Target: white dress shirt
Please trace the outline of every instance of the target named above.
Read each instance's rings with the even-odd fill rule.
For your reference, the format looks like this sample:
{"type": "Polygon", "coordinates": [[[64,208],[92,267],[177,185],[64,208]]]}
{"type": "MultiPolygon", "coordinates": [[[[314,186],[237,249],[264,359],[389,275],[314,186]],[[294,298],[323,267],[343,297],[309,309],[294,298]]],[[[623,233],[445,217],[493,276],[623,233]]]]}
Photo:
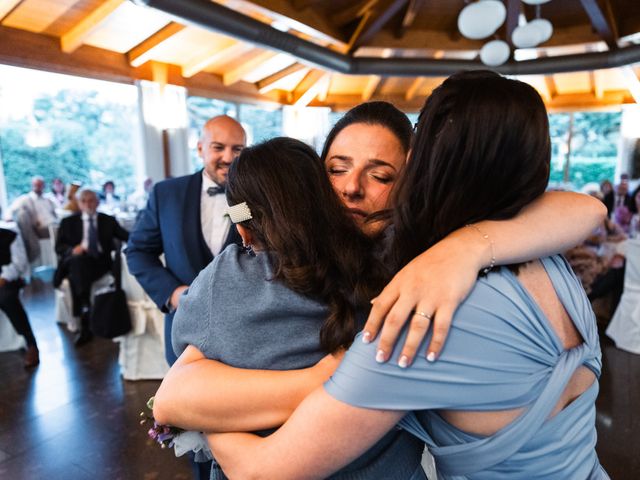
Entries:
{"type": "Polygon", "coordinates": [[[15,281],[29,273],[29,263],[27,257],[26,252],[22,238],[14,225],[9,224],[4,222],[0,222],[0,228],[3,228],[14,231],[17,235],[10,247],[11,259],[11,263],[10,263],[1,267],[0,277],[1,277],[8,281],[15,281]]]}
{"type": "Polygon", "coordinates": [[[19,197],[18,198],[11,207],[11,211],[15,212],[22,208],[26,209],[32,216],[32,222],[39,228],[45,228],[56,221],[55,205],[52,200],[43,195],[39,196],[34,192],[32,191],[27,194],[19,197]]]}
{"type": "Polygon", "coordinates": [[[221,250],[230,228],[230,219],[225,215],[228,207],[225,194],[219,194],[211,196],[206,192],[209,187],[220,187],[207,176],[203,169],[202,174],[203,178],[201,196],[201,226],[204,238],[212,254],[217,255],[221,250]]]}
{"type": "MultiPolygon", "coordinates": [[[[82,240],[81,245],[86,252],[89,248],[89,223],[90,215],[84,212],[82,213],[83,231],[83,236],[82,240]]],[[[96,231],[96,236],[98,250],[101,254],[102,250],[100,243],[98,239],[98,229],[97,212],[92,215],[96,231]]]]}

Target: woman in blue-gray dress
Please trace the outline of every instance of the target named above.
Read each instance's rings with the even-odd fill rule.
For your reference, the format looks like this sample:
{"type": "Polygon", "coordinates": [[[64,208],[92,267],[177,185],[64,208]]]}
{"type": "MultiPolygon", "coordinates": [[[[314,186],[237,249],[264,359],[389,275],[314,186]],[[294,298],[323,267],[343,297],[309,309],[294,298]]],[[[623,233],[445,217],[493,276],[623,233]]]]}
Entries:
{"type": "MultiPolygon", "coordinates": [[[[607,479],[596,455],[595,403],[601,366],[596,323],[584,291],[564,259],[558,256],[486,271],[455,314],[448,340],[437,362],[430,363],[420,354],[408,369],[397,348],[389,363],[376,362],[376,343],[356,340],[329,382],[309,396],[277,432],[265,439],[242,433],[210,435],[210,444],[229,478],[324,478],[365,450],[400,421],[400,425],[426,442],[435,458],[439,477],[446,479],[607,479]]],[[[397,268],[456,229],[467,225],[493,248],[491,237],[475,224],[481,220],[510,218],[545,190],[549,175],[550,145],[547,117],[543,102],[531,86],[487,72],[465,72],[452,76],[433,92],[422,110],[413,153],[396,193],[389,261],[397,268]]],[[[413,319],[431,317],[434,312],[418,310],[413,319]]]]}

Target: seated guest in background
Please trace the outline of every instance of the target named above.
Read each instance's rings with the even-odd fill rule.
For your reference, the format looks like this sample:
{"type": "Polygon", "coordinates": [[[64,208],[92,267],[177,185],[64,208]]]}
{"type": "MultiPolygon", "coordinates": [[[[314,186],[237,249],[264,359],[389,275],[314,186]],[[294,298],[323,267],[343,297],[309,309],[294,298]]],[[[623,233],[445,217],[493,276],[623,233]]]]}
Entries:
{"type": "Polygon", "coordinates": [[[580,280],[584,289],[588,295],[589,300],[594,300],[608,295],[612,295],[609,312],[609,318],[613,315],[622,295],[624,285],[625,257],[619,251],[616,245],[625,240],[627,236],[621,227],[608,218],[605,218],[602,225],[595,229],[591,236],[587,238],[583,244],[575,247],[566,252],[565,255],[575,273],[580,280]]]}
{"type": "Polygon", "coordinates": [[[51,185],[51,192],[46,195],[47,198],[51,199],[54,204],[55,204],[56,208],[60,208],[64,206],[67,200],[65,183],[64,185],[63,181],[57,177],[52,180],[51,185]]]}
{"type": "Polygon", "coordinates": [[[111,253],[115,249],[114,242],[116,238],[126,243],[129,233],[121,227],[114,217],[101,213],[96,213],[99,202],[98,197],[94,191],[84,188],[79,194],[79,205],[82,212],[65,218],[61,221],[56,242],[55,249],[59,257],[58,267],[54,276],[54,287],[58,287],[64,278],[68,278],[72,294],[73,316],[81,316],[81,328],[75,342],[77,346],[83,345],[91,339],[92,335],[89,329],[90,303],[91,284],[110,270],[112,263],[111,253]]]}
{"type": "Polygon", "coordinates": [[[108,212],[112,212],[120,208],[120,197],[115,194],[115,185],[113,181],[109,180],[104,183],[102,187],[102,191],[98,194],[103,210],[108,212]]]}
{"type": "Polygon", "coordinates": [[[568,261],[591,301],[608,295],[612,295],[608,316],[610,320],[617,307],[621,297],[624,285],[625,258],[619,253],[609,257],[605,256],[600,256],[591,248],[585,245],[580,245],[569,250],[564,254],[568,261]]]}
{"type": "Polygon", "coordinates": [[[79,190],[82,185],[80,182],[72,182],[69,186],[67,196],[67,201],[62,208],[69,211],[73,213],[80,213],[80,208],[78,203],[77,194],[79,190]]]}
{"type": "Polygon", "coordinates": [[[615,219],[618,218],[618,222],[621,226],[626,227],[630,218],[629,212],[634,212],[635,208],[633,200],[629,194],[628,189],[629,191],[628,174],[622,174],[620,178],[620,183],[616,185],[615,189],[606,194],[604,200],[609,216],[615,219]]]}
{"type": "Polygon", "coordinates": [[[32,177],[32,189],[29,193],[22,195],[16,199],[10,207],[11,215],[17,224],[23,239],[29,262],[33,262],[39,258],[40,254],[40,249],[39,240],[45,238],[49,238],[49,233],[48,226],[56,221],[55,205],[52,200],[43,195],[45,187],[44,179],[40,176],[32,177]]]}
{"type": "Polygon", "coordinates": [[[39,353],[36,341],[27,315],[20,299],[20,289],[25,285],[22,277],[28,273],[29,267],[24,244],[19,234],[8,228],[8,226],[0,223],[0,309],[5,313],[16,332],[25,338],[27,349],[24,364],[28,369],[39,364],[39,353]]]}
{"type": "Polygon", "coordinates": [[[607,179],[605,179],[600,182],[600,189],[601,197],[599,197],[607,206],[608,211],[610,214],[610,208],[608,202],[610,198],[612,204],[613,199],[612,194],[613,196],[613,187],[612,182],[607,179]]]}
{"type": "Polygon", "coordinates": [[[149,195],[153,187],[153,181],[149,176],[143,181],[142,188],[137,190],[128,198],[128,202],[129,206],[133,206],[136,212],[145,208],[148,200],[149,195]]]}
{"type": "MultiPolygon", "coordinates": [[[[635,195],[640,189],[640,185],[628,195],[631,199],[627,205],[632,214],[638,213],[638,210],[635,201],[634,202],[635,195]]],[[[627,193],[630,188],[630,175],[625,173],[621,175],[621,183],[625,182],[627,189],[627,193]]]]}

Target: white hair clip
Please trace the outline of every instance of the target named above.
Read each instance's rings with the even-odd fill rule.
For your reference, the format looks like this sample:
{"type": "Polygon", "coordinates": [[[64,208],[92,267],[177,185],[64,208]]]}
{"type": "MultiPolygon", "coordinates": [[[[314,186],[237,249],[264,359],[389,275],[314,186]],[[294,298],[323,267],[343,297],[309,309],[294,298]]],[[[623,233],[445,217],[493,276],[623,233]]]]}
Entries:
{"type": "Polygon", "coordinates": [[[245,201],[241,203],[233,206],[228,207],[226,213],[234,224],[236,224],[253,218],[250,210],[245,201]]]}

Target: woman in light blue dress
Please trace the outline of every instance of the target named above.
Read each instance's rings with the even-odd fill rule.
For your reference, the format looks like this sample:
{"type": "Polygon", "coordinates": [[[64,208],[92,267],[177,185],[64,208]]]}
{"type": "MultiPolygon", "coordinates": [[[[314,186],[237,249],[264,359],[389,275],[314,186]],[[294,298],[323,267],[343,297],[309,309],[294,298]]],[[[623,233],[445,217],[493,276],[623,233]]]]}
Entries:
{"type": "MultiPolygon", "coordinates": [[[[479,278],[474,288],[455,314],[447,342],[436,363],[426,361],[424,341],[411,367],[397,348],[389,361],[377,354],[378,345],[356,340],[330,381],[307,398],[277,432],[265,439],[242,433],[209,435],[211,447],[229,478],[325,478],[365,450],[398,423],[426,442],[435,458],[440,479],[607,479],[596,455],[595,407],[601,364],[595,319],[583,289],[563,258],[556,256],[496,269],[479,278]]],[[[423,250],[466,224],[493,247],[492,239],[475,222],[510,218],[545,190],[549,174],[550,144],[546,111],[538,94],[529,85],[488,72],[466,72],[449,77],[428,99],[422,111],[412,155],[396,191],[393,230],[388,260],[397,269],[423,250]]],[[[434,311],[416,310],[413,321],[433,316],[434,311]]]]}

